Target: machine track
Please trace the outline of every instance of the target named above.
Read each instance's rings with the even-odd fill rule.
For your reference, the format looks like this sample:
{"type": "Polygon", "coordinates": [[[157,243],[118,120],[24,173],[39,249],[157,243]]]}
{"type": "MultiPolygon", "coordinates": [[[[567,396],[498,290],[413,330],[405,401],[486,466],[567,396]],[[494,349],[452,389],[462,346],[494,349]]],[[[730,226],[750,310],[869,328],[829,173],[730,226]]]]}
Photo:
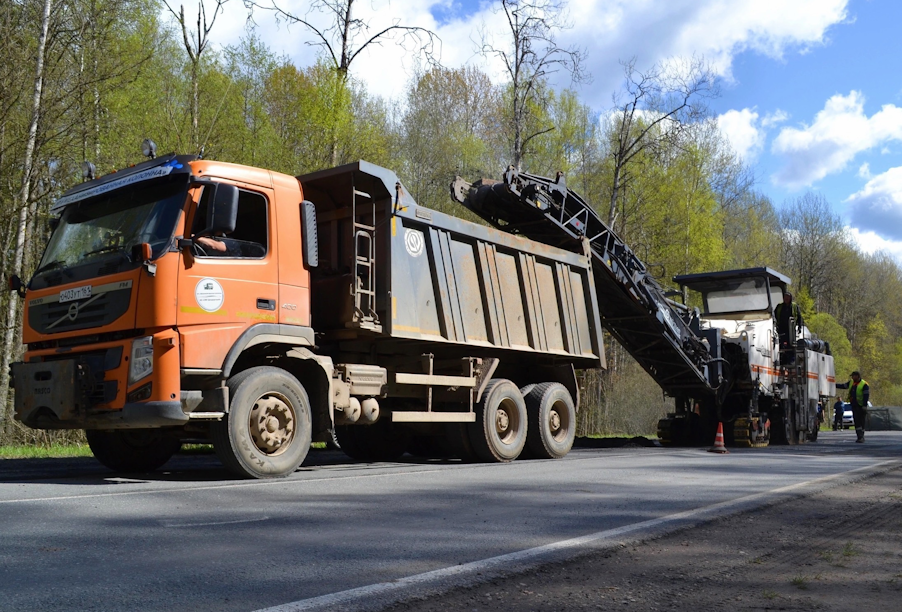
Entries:
{"type": "Polygon", "coordinates": [[[744,448],[759,448],[768,447],[770,440],[770,424],[768,419],[763,425],[758,417],[739,417],[734,420],[733,427],[733,442],[734,446],[744,448]]]}

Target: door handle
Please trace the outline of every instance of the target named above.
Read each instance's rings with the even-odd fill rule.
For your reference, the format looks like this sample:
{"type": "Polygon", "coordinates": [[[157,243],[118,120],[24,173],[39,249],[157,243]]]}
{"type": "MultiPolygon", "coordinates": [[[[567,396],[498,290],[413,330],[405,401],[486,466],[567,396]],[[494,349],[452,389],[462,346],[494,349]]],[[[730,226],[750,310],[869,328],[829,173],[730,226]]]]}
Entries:
{"type": "Polygon", "coordinates": [[[273,311],[276,309],[275,300],[269,299],[257,298],[257,309],[268,310],[273,311]]]}

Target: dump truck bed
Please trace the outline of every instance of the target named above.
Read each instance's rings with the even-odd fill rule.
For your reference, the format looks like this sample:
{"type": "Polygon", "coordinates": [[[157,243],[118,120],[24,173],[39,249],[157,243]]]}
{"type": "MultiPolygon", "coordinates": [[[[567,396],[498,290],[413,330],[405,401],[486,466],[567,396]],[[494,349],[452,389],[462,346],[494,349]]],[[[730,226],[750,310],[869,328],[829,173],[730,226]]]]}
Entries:
{"type": "Polygon", "coordinates": [[[600,319],[589,257],[544,244],[418,206],[391,171],[363,161],[299,177],[306,199],[316,204],[321,265],[312,274],[313,328],[325,331],[325,338],[409,341],[434,347],[475,346],[526,356],[537,354],[579,367],[599,367],[604,359],[600,319]],[[330,293],[342,297],[339,304],[322,298],[330,293]]]}

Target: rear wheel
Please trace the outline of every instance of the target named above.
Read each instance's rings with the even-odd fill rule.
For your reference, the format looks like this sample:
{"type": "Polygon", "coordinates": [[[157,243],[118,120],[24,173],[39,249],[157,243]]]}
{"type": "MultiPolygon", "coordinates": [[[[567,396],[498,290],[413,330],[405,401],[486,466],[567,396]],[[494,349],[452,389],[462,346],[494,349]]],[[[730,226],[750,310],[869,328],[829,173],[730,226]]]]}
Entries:
{"type": "Polygon", "coordinates": [[[782,413],[775,417],[775,426],[771,431],[775,443],[782,444],[794,445],[798,444],[798,434],[791,412],[791,407],[785,405],[782,413]]]}
{"type": "Polygon", "coordinates": [[[295,377],[280,368],[261,366],[243,371],[228,380],[230,400],[228,417],[212,425],[211,432],[215,450],[223,464],[231,471],[239,476],[253,478],[284,477],[294,472],[301,464],[309,451],[311,440],[311,417],[309,399],[303,387],[295,377]]]}
{"type": "Polygon", "coordinates": [[[512,461],[518,457],[524,448],[527,436],[527,414],[525,402],[518,387],[511,380],[501,379],[493,379],[488,383],[476,408],[476,422],[467,425],[471,445],[474,453],[479,460],[490,462],[505,462],[512,461]]]}
{"type": "Polygon", "coordinates": [[[155,470],[163,465],[179,450],[181,443],[177,437],[161,429],[126,429],[109,431],[93,430],[86,430],[86,437],[93,454],[103,465],[115,471],[128,472],[145,472],[155,470]]]}
{"type": "Polygon", "coordinates": [[[526,444],[531,456],[550,459],[562,458],[571,450],[575,437],[576,413],[573,400],[568,390],[561,383],[542,383],[534,386],[525,396],[528,419],[527,438],[526,444]]]}

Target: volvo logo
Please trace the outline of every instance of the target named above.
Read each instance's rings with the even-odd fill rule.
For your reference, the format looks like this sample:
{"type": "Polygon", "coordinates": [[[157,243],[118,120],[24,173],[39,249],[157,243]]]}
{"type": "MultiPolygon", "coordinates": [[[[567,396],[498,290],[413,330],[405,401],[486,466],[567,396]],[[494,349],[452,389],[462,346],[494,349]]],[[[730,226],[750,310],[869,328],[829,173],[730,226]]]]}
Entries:
{"type": "Polygon", "coordinates": [[[77,302],[73,302],[69,307],[67,317],[70,321],[74,321],[77,317],[79,313],[79,306],[77,302]]]}

